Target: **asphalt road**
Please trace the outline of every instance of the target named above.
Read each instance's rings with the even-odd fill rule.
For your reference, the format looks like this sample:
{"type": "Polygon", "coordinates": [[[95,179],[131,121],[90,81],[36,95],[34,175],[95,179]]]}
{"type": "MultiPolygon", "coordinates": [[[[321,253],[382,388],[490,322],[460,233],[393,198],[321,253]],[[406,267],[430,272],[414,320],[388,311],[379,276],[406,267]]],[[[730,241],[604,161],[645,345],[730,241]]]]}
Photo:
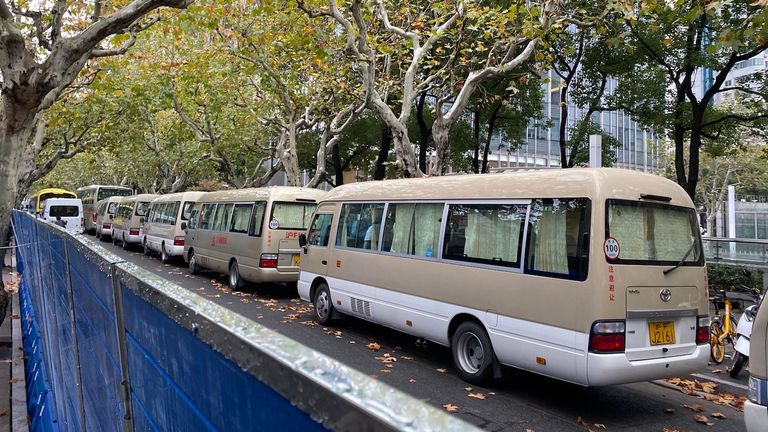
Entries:
{"type": "Polygon", "coordinates": [[[137,249],[126,251],[102,241],[104,247],[122,257],[217,303],[441,409],[448,404],[458,407],[454,415],[489,431],[671,431],[745,431],[743,414],[732,406],[713,403],[746,396],[747,371],[735,381],[727,375],[725,364],[708,366],[692,376],[680,377],[683,385],[694,385],[694,379],[704,384],[686,394],[679,387],[664,381],[639,383],[599,388],[585,388],[514,369],[505,370],[506,378],[490,387],[469,386],[454,373],[449,349],[434,344],[422,345],[413,337],[354,318],[346,318],[329,327],[318,326],[312,319],[311,305],[300,301],[295,290],[289,290],[284,285],[253,286],[244,292],[232,292],[227,288],[225,276],[206,272],[198,276],[191,275],[182,261],[165,266],[155,257],[146,257],[137,249]],[[381,346],[376,352],[367,346],[373,342],[381,346]],[[700,418],[711,425],[697,422],[696,415],[700,418]],[[721,413],[724,419],[713,417],[714,413],[721,413]],[[396,357],[396,361],[386,361],[386,357],[396,357]]]}

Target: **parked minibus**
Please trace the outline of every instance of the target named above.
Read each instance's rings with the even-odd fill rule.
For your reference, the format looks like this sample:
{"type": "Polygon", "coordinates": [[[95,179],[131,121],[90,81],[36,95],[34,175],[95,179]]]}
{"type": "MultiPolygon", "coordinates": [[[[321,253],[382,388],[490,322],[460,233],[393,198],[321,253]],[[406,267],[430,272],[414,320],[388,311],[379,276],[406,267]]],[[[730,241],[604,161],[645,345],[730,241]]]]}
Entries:
{"type": "Polygon", "coordinates": [[[307,235],[300,238],[303,248],[298,293],[303,300],[313,302],[316,320],[324,325],[342,313],[375,322],[451,348],[456,371],[467,382],[479,384],[499,376],[502,364],[586,386],[598,386],[649,380],[688,372],[706,365],[710,321],[702,247],[694,205],[681,186],[661,177],[622,169],[567,169],[517,173],[438,177],[348,184],[332,189],[319,204],[307,235]]]}
{"type": "Polygon", "coordinates": [[[749,350],[749,368],[750,374],[748,390],[748,399],[744,405],[744,418],[747,432],[762,432],[768,430],[768,304],[762,299],[752,325],[752,331],[749,350]]]}
{"type": "Polygon", "coordinates": [[[274,187],[208,192],[199,198],[192,211],[187,229],[184,250],[190,271],[195,274],[204,268],[228,275],[229,286],[234,290],[242,289],[245,281],[256,282],[277,282],[295,284],[298,278],[300,256],[297,236],[305,231],[318,200],[324,196],[324,191],[305,188],[272,186],[274,187]]]}
{"type": "Polygon", "coordinates": [[[29,201],[25,200],[28,207],[32,207],[32,212],[38,216],[42,214],[44,201],[50,198],[67,198],[76,199],[77,195],[73,192],[64,189],[56,188],[44,188],[28,198],[29,201]]]}
{"type": "Polygon", "coordinates": [[[72,233],[80,234],[82,231],[82,222],[83,216],[81,200],[73,198],[49,198],[44,201],[41,215],[39,216],[46,222],[58,225],[72,233]]]}
{"type": "Polygon", "coordinates": [[[162,263],[167,263],[174,257],[184,257],[185,234],[182,222],[188,222],[193,205],[205,192],[183,192],[171,194],[163,195],[152,201],[149,213],[144,224],[144,231],[143,248],[146,256],[153,252],[159,252],[162,263]]]}
{"type": "Polygon", "coordinates": [[[120,196],[112,196],[101,200],[96,205],[96,215],[97,215],[95,224],[96,228],[96,237],[101,240],[104,241],[111,239],[112,231],[112,224],[119,202],[124,197],[120,196]]]}
{"type": "Polygon", "coordinates": [[[129,196],[133,194],[133,190],[127,187],[112,185],[92,185],[79,188],[76,191],[78,197],[82,200],[85,218],[85,225],[84,230],[89,233],[98,234],[96,221],[98,214],[97,207],[97,203],[107,198],[114,196],[129,196]]]}
{"type": "Polygon", "coordinates": [[[149,212],[150,204],[159,195],[149,194],[141,194],[132,196],[123,197],[119,200],[115,214],[112,220],[111,234],[113,244],[122,244],[123,249],[126,249],[132,244],[140,245],[143,239],[143,220],[149,212]]]}

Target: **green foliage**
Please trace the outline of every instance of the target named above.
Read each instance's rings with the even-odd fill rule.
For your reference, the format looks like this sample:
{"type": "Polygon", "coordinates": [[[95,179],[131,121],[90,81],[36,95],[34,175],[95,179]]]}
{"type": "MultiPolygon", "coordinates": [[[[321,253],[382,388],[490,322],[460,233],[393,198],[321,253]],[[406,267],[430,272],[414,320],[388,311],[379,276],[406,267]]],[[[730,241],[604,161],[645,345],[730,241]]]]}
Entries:
{"type": "Polygon", "coordinates": [[[762,289],[762,273],[758,271],[747,269],[743,267],[712,264],[707,264],[707,271],[709,286],[716,290],[737,291],[747,291],[751,288],[762,289]]]}

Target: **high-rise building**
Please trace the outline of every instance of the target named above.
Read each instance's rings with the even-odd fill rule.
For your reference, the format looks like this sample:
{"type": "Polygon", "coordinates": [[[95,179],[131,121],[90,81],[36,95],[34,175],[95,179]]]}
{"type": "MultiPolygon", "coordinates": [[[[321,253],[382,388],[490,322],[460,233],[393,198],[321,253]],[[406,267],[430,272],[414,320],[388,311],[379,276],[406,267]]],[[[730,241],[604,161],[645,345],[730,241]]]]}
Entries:
{"type": "MultiPolygon", "coordinates": [[[[489,159],[489,165],[493,167],[516,167],[539,168],[560,166],[559,130],[561,118],[560,108],[559,75],[549,70],[542,105],[543,120],[538,122],[531,121],[526,131],[525,143],[517,148],[509,150],[510,146],[502,140],[499,134],[493,137],[489,159]]],[[[660,167],[661,150],[657,144],[657,136],[651,131],[643,129],[625,113],[620,111],[594,113],[592,118],[604,131],[617,139],[621,145],[616,150],[616,167],[650,172],[660,167]]],[[[570,137],[570,128],[585,116],[586,110],[580,108],[568,100],[567,137],[570,137]]],[[[606,94],[616,90],[617,81],[612,79],[607,82],[606,94]]]]}

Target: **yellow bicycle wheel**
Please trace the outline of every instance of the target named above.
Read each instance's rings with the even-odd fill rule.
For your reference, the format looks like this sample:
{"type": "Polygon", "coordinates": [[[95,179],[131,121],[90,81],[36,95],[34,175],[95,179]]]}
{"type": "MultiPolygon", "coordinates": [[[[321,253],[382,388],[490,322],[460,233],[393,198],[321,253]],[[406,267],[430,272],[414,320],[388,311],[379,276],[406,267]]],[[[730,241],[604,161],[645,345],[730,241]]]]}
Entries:
{"type": "Polygon", "coordinates": [[[720,337],[723,333],[723,331],[720,322],[712,322],[710,328],[710,336],[711,358],[716,364],[720,364],[724,361],[725,346],[724,342],[720,337]]]}

